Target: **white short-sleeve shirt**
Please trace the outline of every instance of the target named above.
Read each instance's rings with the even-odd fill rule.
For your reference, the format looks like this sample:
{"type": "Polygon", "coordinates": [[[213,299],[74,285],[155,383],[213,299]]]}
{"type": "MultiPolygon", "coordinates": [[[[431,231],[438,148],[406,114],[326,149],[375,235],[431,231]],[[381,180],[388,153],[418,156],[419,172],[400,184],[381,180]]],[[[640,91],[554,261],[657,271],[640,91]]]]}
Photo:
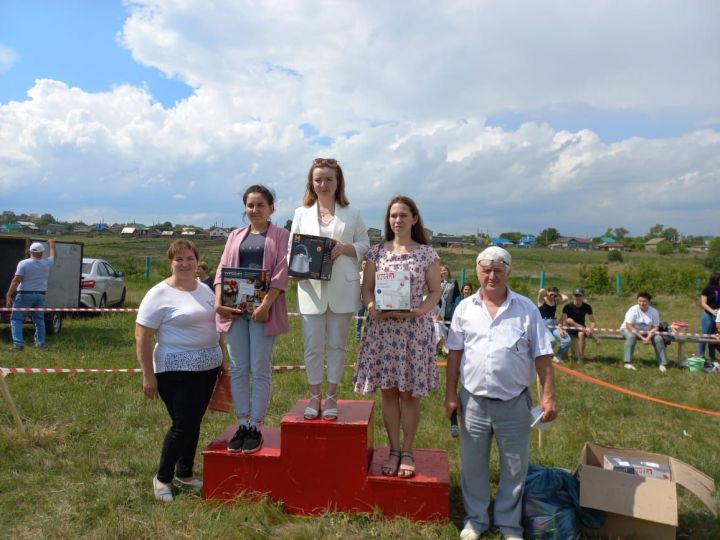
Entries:
{"type": "Polygon", "coordinates": [[[507,296],[493,320],[479,292],[461,301],[454,313],[446,345],[450,350],[463,350],[460,366],[460,381],[464,388],[474,395],[505,400],[511,399],[519,395],[532,384],[535,378],[535,361],[538,357],[552,354],[552,348],[548,333],[537,308],[531,300],[508,289],[507,296]]]}
{"type": "Polygon", "coordinates": [[[623,322],[621,326],[621,330],[627,330],[627,324],[629,323],[633,325],[635,329],[641,332],[646,332],[659,325],[660,321],[659,312],[653,307],[649,305],[646,313],[641,310],[639,305],[633,305],[626,313],[623,322]]]}
{"type": "Polygon", "coordinates": [[[215,324],[214,295],[210,289],[199,282],[193,292],[181,291],[172,287],[163,281],[150,289],[140,304],[136,320],[140,325],[157,330],[157,343],[153,352],[153,365],[155,374],[170,371],[204,371],[218,367],[222,362],[222,354],[219,344],[219,336],[215,324]]]}

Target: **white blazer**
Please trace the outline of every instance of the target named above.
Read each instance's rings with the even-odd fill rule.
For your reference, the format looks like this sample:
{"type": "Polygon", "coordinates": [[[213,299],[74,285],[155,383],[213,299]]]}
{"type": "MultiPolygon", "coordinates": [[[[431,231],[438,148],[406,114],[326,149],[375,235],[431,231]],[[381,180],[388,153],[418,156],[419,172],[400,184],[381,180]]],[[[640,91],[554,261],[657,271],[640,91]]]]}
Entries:
{"type": "MultiPolygon", "coordinates": [[[[333,262],[331,280],[327,281],[307,279],[298,282],[298,307],[301,314],[314,315],[325,313],[329,307],[334,313],[354,313],[360,308],[359,260],[363,258],[369,249],[369,240],[366,226],[358,213],[349,207],[342,207],[337,203],[335,213],[335,218],[332,223],[332,238],[346,244],[353,244],[356,253],[356,257],[340,256],[333,262]]],[[[293,218],[288,249],[288,259],[293,234],[296,233],[320,236],[317,202],[310,207],[300,207],[296,209],[293,218]]]]}

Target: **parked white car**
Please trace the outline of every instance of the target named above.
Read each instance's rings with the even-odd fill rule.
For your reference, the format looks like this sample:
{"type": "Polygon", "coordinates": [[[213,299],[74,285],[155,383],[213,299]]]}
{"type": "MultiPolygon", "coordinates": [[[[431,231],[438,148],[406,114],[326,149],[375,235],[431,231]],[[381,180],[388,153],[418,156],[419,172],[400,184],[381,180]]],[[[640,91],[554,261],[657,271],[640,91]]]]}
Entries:
{"type": "Polygon", "coordinates": [[[124,279],[124,274],[115,270],[107,261],[99,259],[83,258],[82,263],[81,298],[81,303],[88,307],[99,307],[120,306],[125,302],[126,290],[124,279]]]}

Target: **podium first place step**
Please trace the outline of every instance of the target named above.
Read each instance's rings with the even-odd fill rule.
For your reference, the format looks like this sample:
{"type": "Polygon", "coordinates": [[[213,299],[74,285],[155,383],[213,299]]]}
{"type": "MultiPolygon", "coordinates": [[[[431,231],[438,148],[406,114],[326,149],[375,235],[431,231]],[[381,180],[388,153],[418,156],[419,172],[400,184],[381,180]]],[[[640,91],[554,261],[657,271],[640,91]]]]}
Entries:
{"type": "Polygon", "coordinates": [[[371,512],[377,507],[387,516],[404,516],[417,520],[445,520],[449,514],[449,467],[447,451],[415,449],[416,475],[409,479],[382,476],[380,468],[390,452],[387,448],[373,448],[373,401],[338,400],[339,415],[337,421],[305,420],[302,414],[309,400],[299,400],[282,419],[280,428],[262,427],[264,442],[261,451],[247,455],[227,451],[227,445],[237,429],[236,425],[231,426],[203,450],[204,472],[204,498],[231,500],[245,492],[265,493],[273,500],[283,502],[288,512],[305,515],[321,514],[326,511],[371,512]]]}

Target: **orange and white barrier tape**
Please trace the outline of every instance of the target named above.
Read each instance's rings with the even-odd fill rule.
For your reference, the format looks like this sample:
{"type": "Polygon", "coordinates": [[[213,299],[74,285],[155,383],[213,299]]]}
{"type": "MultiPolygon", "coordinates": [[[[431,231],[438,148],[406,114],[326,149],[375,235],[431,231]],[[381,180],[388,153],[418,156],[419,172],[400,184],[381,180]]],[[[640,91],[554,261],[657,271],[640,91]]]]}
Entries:
{"type": "Polygon", "coordinates": [[[132,312],[137,312],[139,308],[78,308],[56,307],[32,308],[15,308],[1,307],[0,312],[10,312],[14,311],[23,312],[55,312],[71,313],[73,312],[84,313],[119,312],[123,313],[132,312]]]}
{"type": "MultiPolygon", "coordinates": [[[[42,368],[20,367],[0,367],[0,373],[4,376],[11,374],[62,374],[67,373],[71,374],[82,373],[142,373],[141,368],[42,368]]],[[[300,371],[305,370],[305,365],[280,365],[276,366],[272,366],[273,371],[283,372],[286,371],[300,371]]]]}
{"type": "MultiPolygon", "coordinates": [[[[0,307],[0,312],[10,312],[14,311],[23,312],[51,312],[74,313],[136,313],[139,308],[52,308],[48,307],[40,308],[16,308],[0,307]]],[[[686,339],[701,340],[707,340],[711,343],[720,340],[720,334],[706,334],[700,333],[671,331],[669,332],[656,332],[657,335],[686,339]]],[[[592,330],[594,334],[598,334],[597,337],[601,338],[605,336],[622,337],[620,328],[609,328],[599,327],[592,330]]],[[[574,330],[581,331],[582,328],[556,325],[548,325],[547,328],[560,328],[566,330],[574,330]]],[[[358,320],[365,320],[368,318],[354,315],[351,318],[358,320]]],[[[289,312],[288,316],[301,316],[301,314],[296,312],[289,312]]],[[[444,325],[449,326],[451,322],[442,321],[444,325]]]]}

